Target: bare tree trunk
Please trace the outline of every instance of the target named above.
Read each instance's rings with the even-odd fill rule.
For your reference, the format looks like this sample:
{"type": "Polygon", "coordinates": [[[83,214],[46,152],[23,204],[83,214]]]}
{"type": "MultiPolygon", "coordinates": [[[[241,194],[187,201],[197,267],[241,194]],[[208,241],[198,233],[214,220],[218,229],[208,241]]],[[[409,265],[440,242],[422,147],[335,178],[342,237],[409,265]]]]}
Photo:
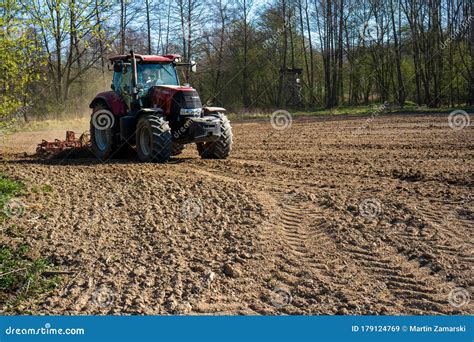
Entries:
{"type": "MultiPolygon", "coordinates": [[[[220,89],[219,88],[222,69],[223,59],[224,46],[225,42],[226,15],[226,9],[222,2],[222,0],[218,0],[218,7],[217,9],[220,23],[219,34],[219,44],[217,52],[218,54],[217,68],[214,80],[214,91],[217,95],[220,89]]],[[[221,101],[217,98],[213,98],[212,101],[220,105],[221,101]]]]}
{"type": "Polygon", "coordinates": [[[120,0],[121,11],[120,12],[120,52],[121,54],[125,54],[125,25],[126,27],[125,20],[125,5],[126,7],[125,1],[127,0],[120,0]]]}
{"type": "MultiPolygon", "coordinates": [[[[454,14],[454,0],[447,0],[447,37],[451,37],[453,32],[454,14]]],[[[448,68],[449,76],[448,75],[449,80],[454,80],[453,69],[453,64],[454,58],[453,54],[454,50],[452,44],[449,44],[448,49],[448,68]]],[[[449,104],[452,108],[454,105],[454,91],[453,82],[449,82],[449,104]]]]}
{"type": "Polygon", "coordinates": [[[419,39],[417,31],[417,25],[416,18],[418,14],[413,5],[409,0],[405,0],[403,8],[407,19],[409,23],[410,29],[412,35],[413,47],[413,56],[415,73],[416,95],[416,101],[417,105],[422,105],[421,94],[421,72],[419,44],[419,39]]]}
{"type": "Polygon", "coordinates": [[[100,16],[99,4],[99,0],[95,0],[95,8],[96,26],[98,37],[99,46],[100,52],[100,58],[101,66],[102,78],[103,86],[105,86],[105,62],[104,53],[105,55],[104,42],[105,34],[103,30],[101,17],[100,16]]]}
{"type": "Polygon", "coordinates": [[[68,91],[71,73],[72,64],[74,47],[74,22],[73,24],[74,18],[75,4],[75,0],[71,0],[69,9],[70,13],[69,28],[69,45],[66,65],[65,66],[65,82],[64,93],[60,95],[63,97],[63,101],[66,101],[68,96],[68,91]]]}
{"type": "Polygon", "coordinates": [[[146,13],[146,17],[147,35],[147,50],[149,55],[153,54],[152,53],[151,38],[151,32],[150,13],[150,3],[149,5],[150,0],[145,0],[146,13]]]}
{"type": "Polygon", "coordinates": [[[310,71],[309,75],[310,97],[310,104],[313,105],[314,103],[314,56],[311,31],[309,19],[308,7],[308,3],[307,0],[305,0],[305,10],[306,22],[308,30],[308,40],[309,44],[310,60],[310,71]]]}
{"type": "Polygon", "coordinates": [[[470,4],[470,32],[468,42],[468,46],[470,53],[471,58],[471,62],[470,83],[469,99],[468,101],[469,105],[474,105],[474,5],[471,1],[470,4]]]}
{"type": "Polygon", "coordinates": [[[302,6],[302,0],[298,0],[298,6],[300,25],[300,29],[302,40],[302,44],[303,54],[305,66],[306,74],[308,79],[309,89],[309,93],[310,93],[308,102],[312,102],[312,91],[310,79],[309,80],[310,75],[310,71],[308,58],[305,35],[304,22],[302,6]]]}
{"type": "Polygon", "coordinates": [[[404,85],[402,72],[401,67],[401,54],[399,40],[398,36],[400,28],[400,12],[399,14],[398,27],[398,31],[395,23],[395,17],[394,12],[393,1],[390,1],[391,14],[391,18],[394,40],[395,57],[397,76],[397,84],[398,92],[397,90],[398,104],[403,108],[405,101],[405,89],[404,85]]]}
{"type": "Polygon", "coordinates": [[[440,4],[440,0],[432,0],[431,5],[431,22],[432,20],[431,39],[428,40],[431,42],[431,54],[430,58],[432,59],[431,70],[427,70],[433,74],[434,92],[434,98],[429,105],[437,108],[440,106],[440,94],[442,75],[442,52],[440,48],[441,44],[440,40],[441,32],[440,14],[439,12],[441,8],[440,4]]]}
{"type": "Polygon", "coordinates": [[[249,75],[248,71],[249,39],[249,28],[248,17],[249,11],[248,0],[243,0],[243,62],[242,75],[243,79],[242,92],[242,99],[244,108],[246,109],[250,106],[251,102],[249,95],[249,75]]]}
{"type": "Polygon", "coordinates": [[[171,9],[171,1],[173,0],[169,0],[168,5],[167,21],[166,36],[166,47],[163,52],[165,53],[169,53],[169,45],[170,27],[171,9]]]}
{"type": "MultiPolygon", "coordinates": [[[[187,43],[188,47],[186,59],[188,61],[190,61],[192,56],[192,25],[193,17],[192,19],[193,5],[192,0],[188,0],[188,4],[187,23],[188,27],[187,30],[188,36],[187,43]]],[[[186,78],[189,82],[190,72],[189,68],[188,67],[186,70],[186,78]]]]}
{"type": "Polygon", "coordinates": [[[282,12],[283,28],[284,26],[283,35],[282,61],[281,63],[279,81],[278,90],[277,103],[277,107],[281,107],[283,103],[283,92],[284,86],[285,74],[287,67],[287,56],[288,40],[287,23],[287,19],[286,12],[287,14],[286,0],[282,0],[282,6],[281,10],[282,12]]]}
{"type": "Polygon", "coordinates": [[[63,82],[62,73],[62,57],[61,52],[62,48],[61,31],[62,33],[61,26],[61,11],[58,5],[53,11],[55,11],[55,37],[54,37],[56,45],[56,69],[57,83],[56,87],[57,91],[56,98],[62,100],[63,96],[63,90],[62,86],[63,82]]]}
{"type": "MultiPolygon", "coordinates": [[[[339,11],[339,21],[338,44],[338,74],[337,72],[338,78],[338,93],[336,96],[340,97],[340,101],[344,102],[344,97],[343,74],[343,22],[344,24],[343,18],[343,14],[344,0],[339,0],[340,4],[339,11]]],[[[339,104],[339,99],[336,97],[336,105],[339,104]]]]}
{"type": "Polygon", "coordinates": [[[322,13],[323,11],[322,17],[324,21],[324,29],[320,30],[319,19],[318,20],[318,28],[319,34],[321,38],[322,54],[323,58],[324,80],[325,84],[325,104],[327,108],[332,107],[331,98],[332,100],[331,85],[331,49],[332,51],[330,40],[331,42],[331,27],[330,18],[332,17],[331,10],[331,3],[327,0],[322,0],[322,13]]]}
{"type": "Polygon", "coordinates": [[[295,66],[295,53],[293,32],[292,25],[292,13],[291,8],[288,13],[288,28],[290,41],[290,45],[291,65],[293,69],[295,66]]]}

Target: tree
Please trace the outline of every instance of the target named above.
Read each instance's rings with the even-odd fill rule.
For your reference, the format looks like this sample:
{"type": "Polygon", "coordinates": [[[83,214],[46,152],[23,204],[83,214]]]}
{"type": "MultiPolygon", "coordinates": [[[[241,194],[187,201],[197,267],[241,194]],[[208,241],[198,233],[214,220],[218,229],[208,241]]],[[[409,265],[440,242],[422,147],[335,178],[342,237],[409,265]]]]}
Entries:
{"type": "Polygon", "coordinates": [[[11,118],[20,112],[24,118],[26,112],[19,111],[26,106],[30,105],[29,100],[28,88],[30,84],[39,79],[42,59],[33,40],[30,37],[32,33],[29,20],[24,19],[24,13],[18,3],[13,0],[5,0],[0,3],[0,39],[0,118],[11,118]]]}

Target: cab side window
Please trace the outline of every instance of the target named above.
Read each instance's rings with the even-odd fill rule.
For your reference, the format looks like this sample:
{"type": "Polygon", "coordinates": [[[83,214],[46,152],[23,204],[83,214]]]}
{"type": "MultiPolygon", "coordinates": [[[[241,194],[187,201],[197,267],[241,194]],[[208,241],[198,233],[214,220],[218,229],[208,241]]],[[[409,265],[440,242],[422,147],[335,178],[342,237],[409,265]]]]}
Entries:
{"type": "Polygon", "coordinates": [[[121,84],[120,88],[122,92],[125,92],[130,93],[131,91],[131,69],[132,68],[128,67],[127,68],[123,70],[125,71],[121,76],[121,84]]]}
{"type": "Polygon", "coordinates": [[[113,77],[112,83],[114,88],[114,91],[120,94],[121,90],[121,85],[122,73],[120,72],[114,72],[113,77]]]}
{"type": "Polygon", "coordinates": [[[131,68],[132,67],[128,66],[124,69],[124,73],[121,74],[120,81],[119,90],[119,94],[123,100],[127,105],[130,110],[131,106],[131,68]]]}

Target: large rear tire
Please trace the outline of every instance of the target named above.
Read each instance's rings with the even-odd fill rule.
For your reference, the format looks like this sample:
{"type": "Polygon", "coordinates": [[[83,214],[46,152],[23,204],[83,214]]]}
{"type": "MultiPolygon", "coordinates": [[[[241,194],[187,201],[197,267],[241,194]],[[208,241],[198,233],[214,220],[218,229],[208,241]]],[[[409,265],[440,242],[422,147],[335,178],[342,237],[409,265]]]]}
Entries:
{"type": "Polygon", "coordinates": [[[145,115],[139,119],[136,130],[136,137],[137,153],[140,160],[144,162],[156,162],[163,163],[169,161],[172,151],[172,137],[171,130],[167,122],[161,117],[157,115],[145,115]]]}
{"type": "Polygon", "coordinates": [[[229,155],[232,149],[233,139],[233,135],[231,126],[230,122],[224,114],[220,113],[219,114],[221,132],[221,136],[216,142],[198,143],[197,146],[198,152],[202,159],[226,159],[229,155]]]}
{"type": "Polygon", "coordinates": [[[113,130],[114,122],[114,117],[104,104],[100,103],[93,107],[93,112],[91,116],[90,127],[90,134],[91,148],[94,155],[102,161],[105,161],[112,156],[116,149],[116,145],[114,139],[114,134],[113,130]]]}

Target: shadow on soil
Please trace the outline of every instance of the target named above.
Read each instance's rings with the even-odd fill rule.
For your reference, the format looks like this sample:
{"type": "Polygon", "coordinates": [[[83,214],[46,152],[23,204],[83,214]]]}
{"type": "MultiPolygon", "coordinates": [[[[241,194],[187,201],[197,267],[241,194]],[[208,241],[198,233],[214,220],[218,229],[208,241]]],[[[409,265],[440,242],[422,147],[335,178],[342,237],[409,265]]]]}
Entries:
{"type": "MultiPolygon", "coordinates": [[[[16,160],[4,160],[3,163],[14,164],[32,164],[55,165],[89,165],[112,164],[130,164],[141,163],[137,156],[135,151],[129,150],[118,153],[106,160],[102,160],[96,157],[91,150],[82,148],[80,149],[73,149],[64,151],[56,155],[52,156],[37,154],[28,156],[26,155],[16,155],[16,160]]],[[[180,158],[172,157],[168,162],[168,164],[179,164],[187,161],[193,159],[188,157],[184,158],[180,158]]]]}

